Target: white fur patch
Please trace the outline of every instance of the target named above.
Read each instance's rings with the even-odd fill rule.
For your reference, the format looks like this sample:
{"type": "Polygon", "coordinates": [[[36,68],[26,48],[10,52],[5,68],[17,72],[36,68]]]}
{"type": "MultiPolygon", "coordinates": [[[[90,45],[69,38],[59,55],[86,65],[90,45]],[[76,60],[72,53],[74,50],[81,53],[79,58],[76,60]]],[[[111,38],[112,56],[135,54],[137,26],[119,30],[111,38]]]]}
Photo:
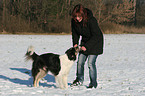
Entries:
{"type": "Polygon", "coordinates": [[[62,55],[58,58],[60,58],[61,69],[58,75],[55,77],[56,83],[59,87],[63,89],[68,88],[67,79],[71,68],[74,63],[74,61],[71,61],[69,60],[67,55],[65,54],[66,55],[62,55]]]}

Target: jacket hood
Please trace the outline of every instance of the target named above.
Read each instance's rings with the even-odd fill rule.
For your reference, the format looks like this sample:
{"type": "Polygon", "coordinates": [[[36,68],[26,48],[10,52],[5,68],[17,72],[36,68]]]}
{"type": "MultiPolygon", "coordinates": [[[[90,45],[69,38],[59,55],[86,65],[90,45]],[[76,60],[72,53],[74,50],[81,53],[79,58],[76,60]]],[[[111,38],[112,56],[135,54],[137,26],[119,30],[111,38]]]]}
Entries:
{"type": "Polygon", "coordinates": [[[93,16],[93,14],[91,10],[87,8],[85,8],[87,11],[88,18],[94,17],[93,16]]]}

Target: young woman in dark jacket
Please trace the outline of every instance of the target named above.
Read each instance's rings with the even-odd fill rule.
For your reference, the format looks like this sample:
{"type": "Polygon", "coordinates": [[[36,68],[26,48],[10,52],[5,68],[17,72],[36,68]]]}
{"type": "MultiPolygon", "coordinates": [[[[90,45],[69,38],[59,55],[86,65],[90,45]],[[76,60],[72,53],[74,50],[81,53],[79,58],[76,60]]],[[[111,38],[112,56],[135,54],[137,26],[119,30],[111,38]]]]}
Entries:
{"type": "Polygon", "coordinates": [[[88,65],[89,71],[90,83],[88,87],[86,88],[96,88],[98,84],[97,81],[97,75],[96,64],[96,60],[98,56],[99,55],[103,53],[103,35],[98,25],[97,20],[93,16],[92,11],[86,8],[85,8],[80,4],[79,4],[75,6],[72,12],[71,29],[72,27],[72,36],[73,46],[76,47],[79,45],[81,46],[82,51],[80,51],[77,64],[77,76],[75,81],[70,85],[73,86],[82,85],[84,80],[84,65],[87,59],[88,59],[88,65]],[[81,43],[79,44],[80,35],[82,37],[81,39],[81,43]]]}

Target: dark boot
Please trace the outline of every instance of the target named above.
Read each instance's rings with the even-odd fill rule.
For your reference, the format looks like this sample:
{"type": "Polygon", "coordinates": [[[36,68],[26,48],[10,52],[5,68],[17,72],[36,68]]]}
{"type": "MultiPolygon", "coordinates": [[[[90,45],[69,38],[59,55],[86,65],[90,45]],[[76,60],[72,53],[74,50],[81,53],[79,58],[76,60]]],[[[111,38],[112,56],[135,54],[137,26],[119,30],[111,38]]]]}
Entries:
{"type": "Polygon", "coordinates": [[[81,86],[83,83],[77,79],[75,80],[74,80],[72,84],[69,86],[81,86]]]}
{"type": "Polygon", "coordinates": [[[87,85],[87,88],[94,88],[92,87],[97,88],[98,84],[98,83],[94,86],[91,84],[90,83],[88,87],[87,85]]]}

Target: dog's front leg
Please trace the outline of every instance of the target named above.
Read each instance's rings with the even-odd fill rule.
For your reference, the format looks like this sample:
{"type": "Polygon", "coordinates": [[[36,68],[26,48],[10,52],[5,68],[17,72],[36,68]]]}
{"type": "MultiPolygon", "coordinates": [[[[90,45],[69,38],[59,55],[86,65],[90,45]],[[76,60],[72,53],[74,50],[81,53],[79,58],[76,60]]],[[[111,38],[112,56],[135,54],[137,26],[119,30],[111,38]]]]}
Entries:
{"type": "Polygon", "coordinates": [[[62,79],[63,81],[63,85],[67,90],[68,86],[67,81],[67,76],[65,74],[62,79]]]}
{"type": "Polygon", "coordinates": [[[65,89],[64,88],[62,80],[62,76],[60,75],[55,77],[56,85],[60,87],[61,89],[65,89]]]}

